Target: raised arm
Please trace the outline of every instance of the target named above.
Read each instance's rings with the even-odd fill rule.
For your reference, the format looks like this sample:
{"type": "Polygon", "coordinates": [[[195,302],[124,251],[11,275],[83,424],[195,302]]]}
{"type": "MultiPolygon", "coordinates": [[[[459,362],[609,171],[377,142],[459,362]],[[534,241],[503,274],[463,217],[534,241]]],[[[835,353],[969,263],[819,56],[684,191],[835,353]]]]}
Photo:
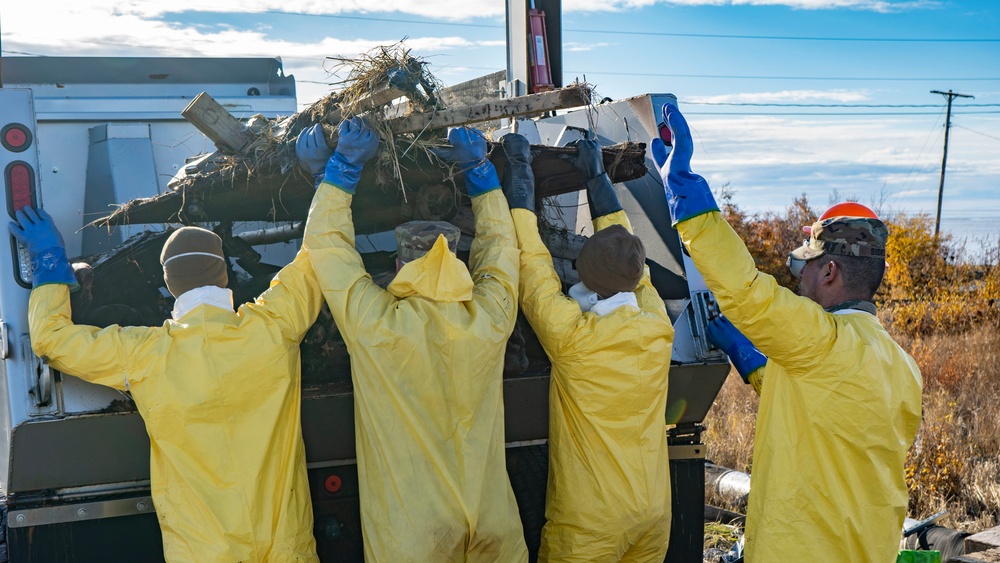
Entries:
{"type": "Polygon", "coordinates": [[[271,317],[281,328],[285,338],[299,342],[315,322],[322,304],[323,296],[307,250],[298,251],[293,261],[280,270],[271,283],[269,288],[251,303],[242,306],[271,317]]]}
{"type": "Polygon", "coordinates": [[[78,287],[73,270],[68,262],[61,237],[51,218],[44,210],[27,207],[16,212],[16,222],[10,223],[9,229],[18,241],[27,248],[33,267],[33,288],[29,300],[28,320],[33,349],[36,355],[47,357],[54,368],[92,382],[126,390],[131,376],[134,381],[144,375],[132,370],[132,363],[157,329],[109,327],[105,329],[74,324],[71,319],[70,291],[78,287]]]}
{"type": "Polygon", "coordinates": [[[518,262],[519,253],[509,207],[500,188],[500,182],[495,169],[487,158],[485,139],[480,132],[469,128],[456,128],[449,131],[449,141],[453,148],[445,155],[462,169],[467,192],[471,199],[476,228],[476,235],[470,250],[469,266],[474,284],[474,300],[481,306],[492,312],[495,317],[503,317],[508,324],[507,328],[511,330],[516,319],[517,306],[518,262]]]}
{"type": "Polygon", "coordinates": [[[664,183],[665,193],[673,222],[699,271],[734,325],[748,337],[765,356],[783,365],[794,365],[804,371],[810,370],[832,344],[836,329],[833,321],[819,305],[780,286],[773,277],[758,271],[745,245],[722,217],[706,180],[690,171],[693,144],[687,123],[675,106],[666,103],[663,108],[664,119],[673,134],[673,150],[669,150],[659,138],[653,139],[650,148],[664,183]],[[788,326],[793,319],[797,329],[794,335],[789,333],[788,326]]]}
{"type": "Polygon", "coordinates": [[[517,134],[506,134],[500,140],[500,148],[505,151],[506,160],[502,181],[503,190],[511,210],[520,251],[519,270],[519,299],[521,310],[543,345],[548,351],[557,348],[561,338],[568,333],[581,319],[582,313],[578,305],[562,293],[562,284],[553,266],[551,255],[539,236],[535,211],[535,183],[531,163],[530,144],[526,138],[517,134]]]}
{"type": "Polygon", "coordinates": [[[377,151],[378,137],[359,117],[341,122],[337,149],[327,162],[323,181],[319,185],[308,215],[303,244],[323,294],[341,333],[347,341],[355,339],[364,315],[373,307],[388,307],[394,299],[374,283],[365,269],[360,255],[355,248],[355,235],[350,209],[364,163],[374,157],[377,151]]]}

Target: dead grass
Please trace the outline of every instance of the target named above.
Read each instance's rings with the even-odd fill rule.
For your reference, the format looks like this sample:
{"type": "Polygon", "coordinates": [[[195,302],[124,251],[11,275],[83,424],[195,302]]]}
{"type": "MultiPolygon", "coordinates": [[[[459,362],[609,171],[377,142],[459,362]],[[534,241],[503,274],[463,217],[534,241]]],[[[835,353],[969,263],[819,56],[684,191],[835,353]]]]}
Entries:
{"type": "Polygon", "coordinates": [[[362,114],[381,139],[378,157],[376,161],[376,184],[386,186],[396,182],[406,198],[406,189],[402,181],[401,157],[408,153],[421,151],[432,161],[441,162],[436,151],[443,146],[440,136],[422,133],[395,135],[387,123],[389,118],[383,106],[372,106],[371,98],[390,85],[402,92],[406,99],[406,114],[444,109],[444,104],[438,99],[437,93],[444,85],[429,72],[427,63],[421,59],[412,55],[402,42],[390,45],[379,46],[355,57],[331,57],[333,74],[347,73],[347,78],[338,84],[344,87],[339,96],[339,104],[345,118],[362,114]]]}
{"type": "MultiPolygon", "coordinates": [[[[749,473],[751,469],[752,453],[756,415],[759,401],[751,386],[745,384],[733,368],[729,375],[706,418],[706,430],[703,437],[707,447],[707,458],[717,465],[749,473]]],[[[739,510],[738,507],[715,503],[709,503],[731,510],[739,510]]]]}
{"type": "Polygon", "coordinates": [[[982,327],[960,334],[945,334],[914,338],[901,335],[893,335],[918,361],[924,380],[923,420],[915,444],[908,454],[906,472],[910,495],[910,513],[915,516],[926,516],[945,507],[951,511],[942,521],[943,525],[967,531],[976,531],[996,525],[1000,519],[1000,399],[1000,334],[993,327],[982,327]]]}
{"type": "Polygon", "coordinates": [[[705,532],[704,536],[705,540],[704,547],[706,550],[711,549],[719,549],[727,552],[737,540],[742,532],[739,526],[714,522],[709,522],[705,524],[705,532]]]}

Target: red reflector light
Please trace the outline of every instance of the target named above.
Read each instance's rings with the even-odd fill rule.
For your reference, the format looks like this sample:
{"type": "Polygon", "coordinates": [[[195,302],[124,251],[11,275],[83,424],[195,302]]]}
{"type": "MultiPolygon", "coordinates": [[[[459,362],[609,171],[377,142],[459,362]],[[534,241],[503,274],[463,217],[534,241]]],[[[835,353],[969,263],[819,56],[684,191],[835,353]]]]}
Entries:
{"type": "Polygon", "coordinates": [[[19,148],[25,144],[27,140],[27,138],[23,131],[17,128],[12,128],[6,132],[4,139],[11,147],[19,148]]]}
{"type": "Polygon", "coordinates": [[[659,136],[662,141],[668,146],[672,146],[672,136],[669,128],[664,124],[659,124],[659,136]]]}
{"type": "Polygon", "coordinates": [[[329,475],[325,481],[324,485],[327,492],[331,493],[335,493],[339,491],[342,485],[342,481],[340,477],[336,475],[329,475]]]}
{"type": "Polygon", "coordinates": [[[25,164],[16,164],[10,168],[10,176],[11,198],[13,206],[16,211],[26,206],[31,205],[31,198],[32,190],[30,170],[25,164]]]}
{"type": "Polygon", "coordinates": [[[4,188],[7,194],[7,209],[10,217],[15,219],[15,212],[26,206],[35,206],[35,185],[34,171],[29,164],[23,161],[14,161],[7,166],[4,171],[4,188]]]}
{"type": "Polygon", "coordinates": [[[25,150],[30,146],[31,140],[31,135],[29,131],[25,126],[16,123],[12,123],[3,127],[0,131],[0,143],[6,149],[13,152],[21,152],[25,150]]]}

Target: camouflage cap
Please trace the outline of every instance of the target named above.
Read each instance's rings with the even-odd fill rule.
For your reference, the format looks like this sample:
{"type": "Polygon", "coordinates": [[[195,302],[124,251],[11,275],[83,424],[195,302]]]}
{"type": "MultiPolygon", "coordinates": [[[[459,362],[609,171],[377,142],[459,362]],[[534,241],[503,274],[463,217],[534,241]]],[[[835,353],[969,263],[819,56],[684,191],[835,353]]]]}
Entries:
{"type": "Polygon", "coordinates": [[[439,236],[443,235],[446,239],[449,248],[452,252],[456,251],[461,232],[458,228],[449,223],[441,221],[412,221],[396,226],[395,233],[398,258],[405,263],[419,258],[432,248],[439,236]]]}
{"type": "Polygon", "coordinates": [[[811,260],[826,254],[880,258],[884,259],[888,232],[886,225],[880,219],[861,217],[832,217],[813,224],[810,239],[790,254],[793,258],[801,260],[811,260]]]}

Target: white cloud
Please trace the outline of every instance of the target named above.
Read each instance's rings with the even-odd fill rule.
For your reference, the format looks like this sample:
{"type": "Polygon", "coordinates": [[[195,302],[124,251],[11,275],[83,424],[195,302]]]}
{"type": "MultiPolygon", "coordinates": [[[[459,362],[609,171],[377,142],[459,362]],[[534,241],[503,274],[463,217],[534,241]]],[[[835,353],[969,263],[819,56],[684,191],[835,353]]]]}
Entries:
{"type": "Polygon", "coordinates": [[[714,104],[739,103],[804,103],[808,102],[817,103],[856,103],[869,99],[871,94],[866,90],[852,90],[837,89],[833,90],[790,90],[770,92],[738,93],[710,96],[695,96],[690,98],[689,103],[714,104]]]}
{"type": "Polygon", "coordinates": [[[571,52],[584,52],[614,45],[613,43],[601,42],[590,42],[586,43],[568,42],[563,42],[563,50],[571,52]]]}
{"type": "MultiPolygon", "coordinates": [[[[18,29],[8,23],[36,19],[39,26],[52,22],[48,29],[66,29],[71,22],[83,28],[97,29],[89,23],[96,20],[104,21],[133,22],[139,26],[138,31],[148,22],[169,13],[197,12],[252,13],[274,11],[322,15],[344,15],[377,17],[381,14],[403,14],[439,20],[466,20],[474,18],[494,18],[501,24],[505,13],[504,3],[493,0],[252,0],[219,0],[215,2],[196,0],[149,1],[143,0],[79,0],[72,2],[61,0],[39,0],[30,2],[7,2],[4,6],[5,29],[18,29]]],[[[796,9],[849,9],[888,12],[937,7],[941,4],[939,0],[567,0],[562,6],[565,12],[628,11],[658,4],[684,6],[767,5],[785,6],[796,9]]]]}

